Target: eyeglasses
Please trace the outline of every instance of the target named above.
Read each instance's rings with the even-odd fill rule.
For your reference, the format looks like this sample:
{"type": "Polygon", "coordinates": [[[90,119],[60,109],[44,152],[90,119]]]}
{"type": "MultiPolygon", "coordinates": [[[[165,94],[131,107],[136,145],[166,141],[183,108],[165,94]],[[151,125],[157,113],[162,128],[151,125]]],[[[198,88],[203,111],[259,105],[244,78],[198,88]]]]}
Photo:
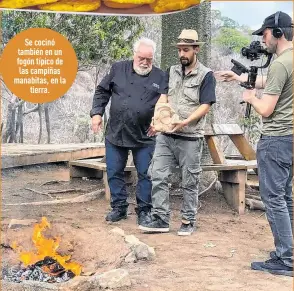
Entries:
{"type": "Polygon", "coordinates": [[[145,61],[149,63],[153,61],[153,58],[149,58],[138,56],[139,61],[142,62],[145,60],[147,60],[145,61]]]}

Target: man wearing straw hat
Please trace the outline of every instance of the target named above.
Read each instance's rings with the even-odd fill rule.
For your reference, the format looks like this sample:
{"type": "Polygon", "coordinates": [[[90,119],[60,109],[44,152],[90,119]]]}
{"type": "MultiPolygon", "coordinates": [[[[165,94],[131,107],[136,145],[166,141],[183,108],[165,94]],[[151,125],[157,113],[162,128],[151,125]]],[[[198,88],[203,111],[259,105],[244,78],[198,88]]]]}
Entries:
{"type": "MultiPolygon", "coordinates": [[[[152,162],[149,170],[152,180],[152,221],[141,224],[139,228],[145,232],[168,232],[170,215],[168,178],[173,168],[178,165],[181,170],[182,177],[183,203],[181,211],[181,217],[182,223],[177,235],[190,235],[193,231],[195,227],[196,216],[198,201],[199,178],[201,171],[200,162],[202,153],[204,133],[204,128],[206,120],[206,115],[209,111],[212,104],[216,102],[215,89],[215,79],[211,70],[199,62],[197,55],[200,50],[200,46],[205,43],[199,41],[197,31],[189,29],[186,29],[181,32],[176,45],[178,52],[180,64],[171,66],[169,70],[169,87],[168,94],[160,98],[161,102],[165,98],[173,111],[179,116],[179,120],[173,124],[173,129],[169,132],[162,132],[157,136],[155,150],[152,162]]],[[[149,134],[154,134],[151,129],[149,134]]]]}

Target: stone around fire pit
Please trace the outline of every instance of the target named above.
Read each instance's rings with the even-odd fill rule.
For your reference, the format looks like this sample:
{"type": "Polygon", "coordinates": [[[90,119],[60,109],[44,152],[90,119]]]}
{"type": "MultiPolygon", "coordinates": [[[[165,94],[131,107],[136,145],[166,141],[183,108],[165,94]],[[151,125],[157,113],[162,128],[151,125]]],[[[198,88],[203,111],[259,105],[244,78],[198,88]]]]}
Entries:
{"type": "Polygon", "coordinates": [[[132,251],[132,253],[129,253],[125,260],[127,262],[133,262],[133,259],[132,259],[135,255],[136,260],[153,260],[155,257],[155,253],[154,248],[153,248],[142,242],[136,237],[133,235],[127,235],[125,238],[126,243],[127,243],[132,251]]]}
{"type": "Polygon", "coordinates": [[[57,291],[60,289],[54,284],[47,283],[43,282],[29,281],[24,281],[24,282],[20,284],[18,283],[14,283],[3,280],[1,280],[1,283],[2,291],[52,291],[57,291]]]}
{"type": "MultiPolygon", "coordinates": [[[[57,291],[91,291],[107,289],[107,290],[131,286],[131,280],[127,269],[115,269],[119,266],[127,261],[130,263],[140,260],[146,260],[153,259],[155,255],[154,249],[150,247],[132,235],[126,235],[122,229],[115,228],[111,231],[89,227],[89,229],[73,229],[70,225],[62,224],[55,224],[54,232],[48,231],[46,235],[56,237],[56,233],[62,237],[60,249],[62,250],[62,255],[71,254],[73,260],[82,264],[83,268],[83,273],[79,276],[73,278],[66,282],[58,283],[50,283],[26,280],[19,283],[10,282],[6,280],[1,280],[3,288],[0,290],[7,291],[48,291],[52,290],[57,291]],[[109,245],[111,245],[111,252],[109,252],[109,245]],[[125,261],[126,256],[130,259],[125,261]]],[[[27,238],[22,241],[26,241],[30,239],[29,235],[31,231],[25,228],[14,230],[9,230],[5,233],[8,246],[13,240],[20,241],[25,233],[27,238]]],[[[17,264],[14,251],[10,249],[5,249],[4,264],[7,268],[11,268],[17,264]]]]}
{"type": "Polygon", "coordinates": [[[65,283],[56,284],[52,284],[40,282],[32,281],[25,281],[21,284],[4,281],[5,280],[1,281],[2,289],[4,291],[68,291],[93,291],[107,289],[113,289],[131,286],[131,280],[128,271],[124,269],[115,269],[110,271],[92,276],[86,277],[80,276],[73,279],[65,283]]]}
{"type": "Polygon", "coordinates": [[[138,261],[139,260],[153,260],[155,257],[155,253],[154,248],[153,248],[142,242],[135,236],[133,235],[126,235],[123,230],[117,227],[114,227],[110,232],[122,237],[123,237],[126,243],[130,249],[131,251],[125,258],[125,262],[128,263],[134,263],[138,261]]]}

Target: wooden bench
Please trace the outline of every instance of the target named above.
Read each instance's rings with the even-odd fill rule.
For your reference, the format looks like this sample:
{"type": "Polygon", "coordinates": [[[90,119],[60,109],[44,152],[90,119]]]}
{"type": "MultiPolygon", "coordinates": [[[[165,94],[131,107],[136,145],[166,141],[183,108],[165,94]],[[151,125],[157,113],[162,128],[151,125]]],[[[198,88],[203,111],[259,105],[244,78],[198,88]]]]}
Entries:
{"type": "MultiPolygon", "coordinates": [[[[250,169],[256,170],[257,166],[256,160],[256,156],[254,151],[245,138],[243,132],[237,124],[216,124],[206,129],[205,138],[214,164],[202,165],[203,171],[217,171],[219,180],[221,182],[225,198],[230,206],[240,214],[244,214],[245,210],[245,189],[247,178],[247,171],[250,169]],[[224,154],[218,144],[218,136],[228,136],[232,141],[240,152],[242,160],[232,159],[226,159],[224,154]]],[[[93,177],[102,178],[105,186],[106,199],[110,201],[110,192],[107,177],[105,159],[88,159],[84,160],[70,161],[70,178],[81,177],[93,177]]],[[[125,171],[126,173],[136,171],[135,167],[132,162],[132,158],[129,157],[125,171]]]]}
{"type": "MultiPolygon", "coordinates": [[[[256,161],[247,161],[233,160],[224,165],[225,164],[202,165],[203,171],[215,171],[219,172],[219,181],[221,182],[225,198],[230,206],[240,214],[244,214],[245,208],[245,189],[247,178],[247,169],[256,169],[256,161]]],[[[90,159],[86,160],[70,161],[70,174],[71,178],[82,177],[101,177],[101,172],[102,174],[105,189],[105,195],[107,200],[110,200],[110,191],[107,178],[106,166],[105,162],[101,162],[100,159],[90,159]]],[[[130,165],[125,168],[126,173],[136,171],[135,166],[130,165]]]]}

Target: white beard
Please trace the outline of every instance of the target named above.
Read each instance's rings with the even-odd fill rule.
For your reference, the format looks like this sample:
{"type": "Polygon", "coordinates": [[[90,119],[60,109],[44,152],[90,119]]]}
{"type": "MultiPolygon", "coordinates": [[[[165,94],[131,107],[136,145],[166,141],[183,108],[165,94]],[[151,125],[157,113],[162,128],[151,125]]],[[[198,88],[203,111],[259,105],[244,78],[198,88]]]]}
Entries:
{"type": "Polygon", "coordinates": [[[134,67],[135,72],[139,75],[143,75],[142,76],[149,74],[152,69],[152,65],[150,68],[145,68],[147,69],[143,68],[145,69],[138,67],[134,67]]]}

